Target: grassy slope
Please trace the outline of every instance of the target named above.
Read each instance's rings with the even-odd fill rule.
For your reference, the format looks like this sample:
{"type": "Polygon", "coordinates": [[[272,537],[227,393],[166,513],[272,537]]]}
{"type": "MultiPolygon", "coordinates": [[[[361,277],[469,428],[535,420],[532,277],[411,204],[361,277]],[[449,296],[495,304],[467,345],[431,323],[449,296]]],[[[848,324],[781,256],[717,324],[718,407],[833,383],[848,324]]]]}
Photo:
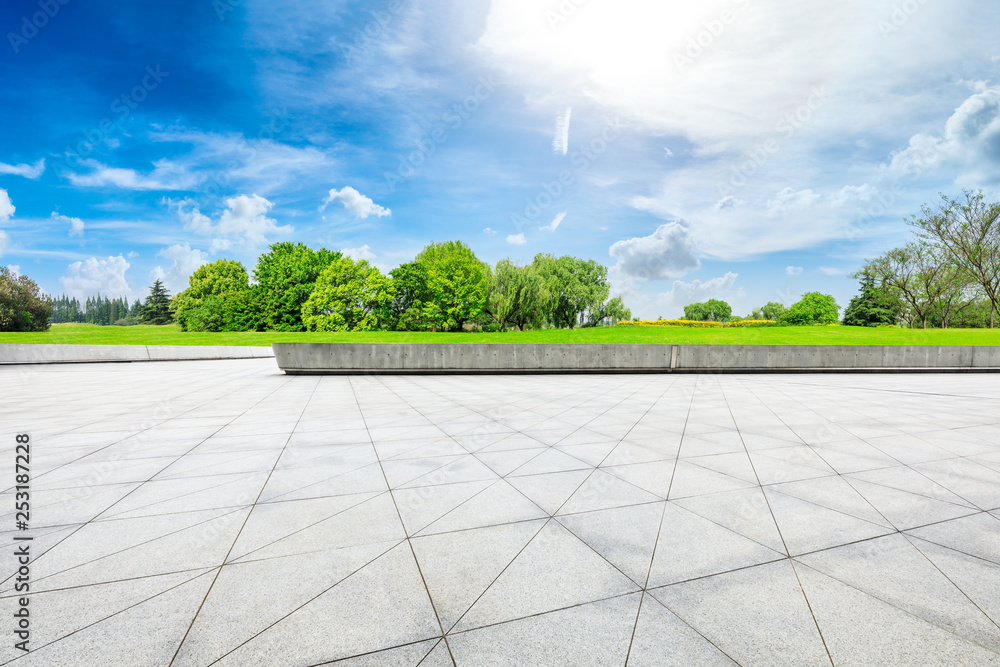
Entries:
{"type": "Polygon", "coordinates": [[[973,329],[917,330],[886,328],[877,329],[853,327],[798,327],[699,329],[653,327],[619,327],[498,333],[359,332],[345,333],[289,333],[267,332],[207,333],[182,332],[175,326],[102,327],[83,324],[60,324],[43,333],[0,333],[0,343],[183,345],[228,345],[267,346],[274,342],[364,342],[387,343],[520,343],[631,344],[820,344],[903,345],[1000,345],[1000,330],[973,329]]]}

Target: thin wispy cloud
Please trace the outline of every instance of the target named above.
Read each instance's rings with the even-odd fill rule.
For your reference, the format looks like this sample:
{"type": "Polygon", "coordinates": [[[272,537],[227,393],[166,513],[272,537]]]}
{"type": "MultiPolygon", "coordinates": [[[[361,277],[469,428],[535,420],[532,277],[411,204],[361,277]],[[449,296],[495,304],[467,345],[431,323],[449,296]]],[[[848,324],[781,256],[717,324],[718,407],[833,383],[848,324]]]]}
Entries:
{"type": "Polygon", "coordinates": [[[568,213],[564,211],[557,214],[552,221],[548,225],[540,227],[539,230],[554,232],[558,228],[560,224],[568,213]]]}
{"type": "Polygon", "coordinates": [[[569,142],[569,136],[572,108],[568,107],[563,115],[557,117],[555,131],[552,144],[554,152],[564,155],[568,154],[569,142]]]}

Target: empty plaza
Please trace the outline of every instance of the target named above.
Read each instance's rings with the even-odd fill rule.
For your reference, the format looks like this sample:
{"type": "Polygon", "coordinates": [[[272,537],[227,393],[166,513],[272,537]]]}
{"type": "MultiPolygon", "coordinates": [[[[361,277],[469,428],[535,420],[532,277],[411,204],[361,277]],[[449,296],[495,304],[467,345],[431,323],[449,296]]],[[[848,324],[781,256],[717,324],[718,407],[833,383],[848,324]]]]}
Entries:
{"type": "MultiPolygon", "coordinates": [[[[23,654],[9,640],[0,650],[0,662],[21,665],[598,665],[1000,665],[1000,378],[996,374],[396,376],[288,376],[270,359],[1,367],[2,419],[10,456],[3,485],[3,540],[30,535],[31,653],[23,654]],[[31,435],[31,522],[27,532],[15,529],[14,434],[31,435]]],[[[15,608],[18,561],[0,557],[5,615],[15,608]]]]}

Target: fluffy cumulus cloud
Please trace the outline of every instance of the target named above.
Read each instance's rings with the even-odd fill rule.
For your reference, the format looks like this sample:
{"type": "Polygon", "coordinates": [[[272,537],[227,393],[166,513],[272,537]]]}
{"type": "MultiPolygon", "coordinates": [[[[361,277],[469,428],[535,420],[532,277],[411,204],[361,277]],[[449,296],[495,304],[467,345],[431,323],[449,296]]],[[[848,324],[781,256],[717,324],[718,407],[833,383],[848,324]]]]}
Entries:
{"type": "Polygon", "coordinates": [[[37,179],[45,172],[45,160],[41,159],[33,164],[21,164],[13,165],[0,162],[0,175],[7,174],[12,175],[16,175],[31,179],[37,179]]]}
{"type": "Polygon", "coordinates": [[[216,221],[204,214],[188,200],[168,203],[175,208],[186,229],[203,236],[214,237],[212,244],[212,252],[228,249],[231,245],[231,240],[235,240],[250,248],[258,248],[268,244],[275,235],[286,235],[295,230],[290,225],[278,225],[276,221],[266,215],[273,206],[272,202],[256,194],[235,196],[226,200],[227,207],[216,221]]]}
{"type": "Polygon", "coordinates": [[[679,278],[700,266],[688,226],[679,220],[660,225],[650,236],[632,238],[615,242],[609,249],[609,254],[618,260],[613,270],[620,276],[642,282],[673,278],[679,278]]]}
{"type": "Polygon", "coordinates": [[[675,280],[670,291],[660,294],[657,302],[664,306],[683,306],[693,303],[703,302],[709,299],[725,296],[732,288],[739,274],[728,272],[723,276],[717,277],[704,282],[697,279],[691,282],[675,280]]]}
{"type": "Polygon", "coordinates": [[[336,202],[341,203],[346,210],[356,218],[365,219],[373,215],[377,217],[385,217],[391,215],[391,210],[378,205],[370,198],[362,194],[350,186],[345,186],[339,190],[335,189],[330,190],[328,196],[318,210],[324,211],[329,204],[336,202]]]}
{"type": "Polygon", "coordinates": [[[84,233],[85,224],[82,219],[74,217],[69,217],[52,211],[51,215],[51,219],[56,222],[67,225],[69,226],[68,235],[71,236],[82,236],[84,233]]]}
{"type": "Polygon", "coordinates": [[[6,222],[15,214],[15,208],[6,190],[0,188],[0,222],[6,222]]]}
{"type": "Polygon", "coordinates": [[[803,272],[803,267],[787,266],[785,270],[786,274],[790,276],[800,276],[803,272]]]}
{"type": "Polygon", "coordinates": [[[1000,173],[1000,87],[983,89],[966,99],[946,121],[942,135],[917,134],[912,137],[907,148],[893,154],[887,168],[892,175],[919,175],[940,164],[953,164],[961,170],[963,178],[975,184],[992,183],[1000,173]]]}
{"type": "Polygon", "coordinates": [[[527,242],[523,232],[515,235],[508,235],[506,239],[506,243],[513,245],[525,245],[527,242]]]}
{"type": "Polygon", "coordinates": [[[161,264],[150,270],[149,281],[161,280],[169,292],[176,293],[187,288],[190,275],[199,267],[208,262],[208,253],[197,249],[192,249],[188,243],[169,246],[159,251],[156,255],[171,262],[165,269],[161,264]]]}
{"type": "Polygon", "coordinates": [[[114,298],[121,296],[132,298],[133,294],[125,275],[131,264],[121,254],[103,259],[92,257],[84,261],[78,261],[69,265],[64,276],[59,278],[67,295],[83,299],[98,293],[114,298]]]}
{"type": "Polygon", "coordinates": [[[376,258],[369,245],[365,244],[358,248],[346,248],[339,250],[342,254],[356,261],[361,260],[367,260],[370,262],[376,258]]]}

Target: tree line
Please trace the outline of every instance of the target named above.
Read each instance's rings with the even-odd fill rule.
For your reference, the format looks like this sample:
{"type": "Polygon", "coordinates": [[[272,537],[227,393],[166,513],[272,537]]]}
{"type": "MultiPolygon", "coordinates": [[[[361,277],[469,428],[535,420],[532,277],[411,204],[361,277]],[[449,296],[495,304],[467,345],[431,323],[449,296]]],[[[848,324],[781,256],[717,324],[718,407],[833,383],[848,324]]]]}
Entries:
{"type": "Polygon", "coordinates": [[[1000,202],[989,202],[982,192],[964,191],[961,201],[942,195],[937,207],[923,206],[921,216],[913,216],[907,221],[914,231],[914,240],[868,261],[853,276],[861,281],[860,291],[845,311],[844,323],[855,325],[904,324],[910,327],[994,327],[1000,299],[1000,202]]]}
{"type": "Polygon", "coordinates": [[[385,274],[365,260],[357,260],[324,248],[316,250],[301,243],[278,242],[257,259],[252,282],[246,268],[238,261],[222,259],[199,268],[189,278],[189,286],[170,300],[170,312],[185,331],[346,331],[393,330],[405,331],[522,330],[547,326],[564,328],[585,327],[632,318],[619,296],[611,298],[607,268],[593,260],[540,254],[529,264],[520,266],[507,258],[492,266],[482,261],[460,240],[427,245],[412,262],[406,263],[385,274]]]}
{"type": "Polygon", "coordinates": [[[51,323],[86,323],[100,325],[128,325],[139,324],[143,303],[137,298],[130,307],[127,299],[123,297],[112,299],[99,294],[95,297],[88,297],[81,303],[77,298],[61,295],[51,300],[53,311],[51,317],[51,323]]]}

